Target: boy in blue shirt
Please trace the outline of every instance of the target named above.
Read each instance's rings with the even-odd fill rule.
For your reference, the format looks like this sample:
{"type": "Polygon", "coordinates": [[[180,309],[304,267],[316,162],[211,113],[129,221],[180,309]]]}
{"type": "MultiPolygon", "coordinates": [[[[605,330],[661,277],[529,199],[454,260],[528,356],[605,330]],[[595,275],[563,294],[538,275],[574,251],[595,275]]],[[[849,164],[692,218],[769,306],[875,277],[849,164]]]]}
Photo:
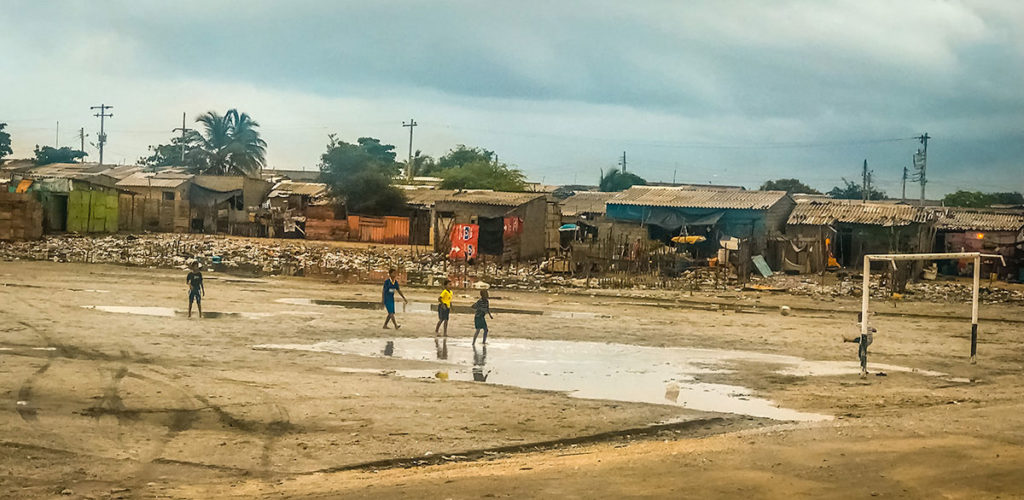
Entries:
{"type": "Polygon", "coordinates": [[[409,303],[400,289],[396,277],[396,269],[390,268],[388,274],[389,278],[384,281],[382,293],[382,302],[387,312],[388,313],[383,326],[384,329],[389,329],[388,324],[390,322],[394,324],[396,330],[400,328],[395,317],[395,298],[394,296],[396,292],[400,295],[404,303],[409,303]]]}

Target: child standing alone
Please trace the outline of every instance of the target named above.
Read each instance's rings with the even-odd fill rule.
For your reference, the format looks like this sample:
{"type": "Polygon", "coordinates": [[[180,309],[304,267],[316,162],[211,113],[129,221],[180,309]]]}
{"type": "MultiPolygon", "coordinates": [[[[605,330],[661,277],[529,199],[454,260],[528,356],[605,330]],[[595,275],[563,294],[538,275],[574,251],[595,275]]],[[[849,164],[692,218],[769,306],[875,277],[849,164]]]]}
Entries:
{"type": "Polygon", "coordinates": [[[490,312],[489,307],[488,294],[487,290],[480,290],[480,299],[473,304],[472,307],[475,311],[475,316],[474,320],[476,331],[473,340],[474,345],[481,330],[483,331],[483,338],[482,343],[486,344],[488,329],[486,318],[488,316],[493,320],[493,316],[490,312]]]}
{"type": "Polygon", "coordinates": [[[186,281],[189,291],[188,317],[191,318],[193,301],[198,308],[199,318],[203,317],[201,302],[202,295],[205,295],[205,291],[202,274],[200,271],[200,265],[198,261],[193,261],[190,265],[190,271],[186,277],[186,281]]]}
{"type": "Polygon", "coordinates": [[[453,294],[449,289],[450,281],[445,279],[443,286],[443,288],[438,298],[438,321],[435,327],[435,335],[438,335],[440,327],[444,325],[444,336],[447,337],[448,323],[451,309],[453,294]]]}

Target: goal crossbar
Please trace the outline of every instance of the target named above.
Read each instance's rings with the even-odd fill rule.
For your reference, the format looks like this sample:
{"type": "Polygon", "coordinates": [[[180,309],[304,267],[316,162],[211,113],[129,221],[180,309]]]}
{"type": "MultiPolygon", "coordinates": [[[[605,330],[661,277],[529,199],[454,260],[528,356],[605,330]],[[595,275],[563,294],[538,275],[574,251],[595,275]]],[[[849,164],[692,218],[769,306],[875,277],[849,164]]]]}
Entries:
{"type": "Polygon", "coordinates": [[[998,259],[1006,265],[1002,255],[976,252],[960,252],[958,253],[922,253],[900,254],[869,254],[864,256],[861,317],[861,333],[859,353],[861,365],[861,377],[867,376],[867,336],[869,329],[868,317],[870,293],[870,265],[872,261],[891,261],[895,266],[895,261],[939,260],[954,259],[972,259],[974,263],[973,270],[971,334],[970,363],[976,363],[978,328],[978,311],[981,259],[998,259]]]}

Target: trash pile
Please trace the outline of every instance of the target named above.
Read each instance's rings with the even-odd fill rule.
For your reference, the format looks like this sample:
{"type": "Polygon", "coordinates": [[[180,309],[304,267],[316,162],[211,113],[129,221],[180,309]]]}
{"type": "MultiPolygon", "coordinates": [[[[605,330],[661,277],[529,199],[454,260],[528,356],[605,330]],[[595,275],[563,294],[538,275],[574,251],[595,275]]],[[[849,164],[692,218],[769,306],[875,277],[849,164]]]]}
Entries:
{"type": "Polygon", "coordinates": [[[152,233],[137,235],[78,236],[74,235],[48,236],[42,240],[15,242],[0,242],[0,261],[27,260],[81,263],[97,263],[159,268],[184,268],[189,261],[196,259],[206,268],[237,275],[327,276],[350,282],[361,282],[383,280],[389,267],[398,269],[402,279],[414,284],[434,286],[446,278],[461,279],[467,287],[479,281],[505,287],[532,290],[563,286],[571,282],[568,278],[541,273],[537,265],[507,266],[484,265],[464,267],[451,264],[445,257],[432,252],[415,251],[406,246],[340,246],[325,242],[238,238],[209,235],[192,235],[152,233]]]}
{"type": "Polygon", "coordinates": [[[147,234],[143,235],[114,235],[93,237],[63,236],[48,236],[44,240],[0,243],[0,260],[49,260],[55,262],[103,263],[150,267],[176,268],[184,266],[190,259],[198,259],[204,266],[219,267],[225,270],[263,274],[301,275],[307,273],[353,273],[386,270],[390,267],[403,268],[410,272],[429,273],[440,263],[432,254],[414,255],[407,247],[336,247],[325,244],[311,244],[303,240],[260,240],[201,235],[147,234]]]}
{"type": "MultiPolygon", "coordinates": [[[[972,288],[970,284],[952,281],[925,281],[908,284],[904,292],[893,294],[887,283],[885,275],[872,275],[870,286],[871,298],[876,299],[947,303],[969,303],[972,299],[972,288]]],[[[837,282],[835,277],[830,275],[825,286],[821,285],[820,277],[777,275],[762,281],[791,294],[821,298],[858,297],[862,294],[862,275],[850,275],[842,277],[837,282]]],[[[987,286],[984,281],[979,288],[979,302],[983,304],[1024,304],[1024,291],[1001,287],[987,286]]]]}
{"type": "MultiPolygon", "coordinates": [[[[25,260],[47,260],[55,262],[101,263],[160,268],[184,268],[189,260],[196,259],[205,267],[236,275],[326,276],[350,282],[382,281],[390,267],[398,268],[403,280],[415,285],[434,286],[449,278],[458,287],[497,287],[522,290],[595,289],[625,289],[644,290],[667,289],[705,291],[728,289],[787,293],[827,300],[843,297],[860,297],[862,284],[859,274],[828,275],[826,286],[820,286],[820,277],[776,274],[768,278],[757,278],[740,289],[734,278],[717,275],[706,268],[686,271],[671,280],[656,275],[619,272],[590,278],[542,272],[545,263],[499,266],[488,263],[466,266],[449,262],[444,256],[403,246],[341,246],[327,242],[295,240],[240,238],[209,235],[148,233],[124,235],[84,236],[72,235],[48,236],[41,240],[17,242],[0,242],[0,261],[25,260]]],[[[971,286],[965,283],[934,281],[908,284],[906,291],[895,298],[890,291],[884,275],[872,275],[871,294],[875,299],[960,303],[971,301],[971,286]]],[[[979,297],[984,304],[1004,303],[1024,304],[1024,291],[982,285],[979,297]]]]}

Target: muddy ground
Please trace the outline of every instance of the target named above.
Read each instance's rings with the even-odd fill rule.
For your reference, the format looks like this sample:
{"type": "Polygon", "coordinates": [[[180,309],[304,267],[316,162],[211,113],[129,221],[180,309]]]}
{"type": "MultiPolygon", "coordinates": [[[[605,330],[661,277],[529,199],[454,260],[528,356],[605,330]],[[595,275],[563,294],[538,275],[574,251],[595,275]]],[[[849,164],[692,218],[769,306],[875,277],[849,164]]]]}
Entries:
{"type": "MultiPolygon", "coordinates": [[[[135,306],[185,308],[184,272],[105,265],[0,262],[0,495],[7,498],[212,498],[235,497],[314,498],[408,497],[445,498],[514,497],[782,497],[787,496],[949,498],[1024,497],[1024,317],[1017,306],[983,305],[978,364],[970,365],[968,304],[879,303],[870,361],[945,373],[941,377],[888,370],[887,376],[788,376],[758,363],[736,363],[732,372],[708,374],[701,380],[742,386],[782,407],[828,415],[831,421],[791,423],[733,414],[693,411],[679,406],[570,398],[563,393],[433,378],[405,378],[379,371],[445,368],[437,362],[254,348],[257,344],[300,344],[368,337],[386,341],[396,334],[382,330],[380,311],[278,302],[283,298],[371,301],[380,296],[377,285],[344,285],[306,278],[245,279],[207,273],[206,310],[225,314],[205,320],[105,312],[82,306],[135,306]]],[[[647,346],[734,349],[795,356],[815,360],[854,360],[855,348],[838,340],[853,329],[859,302],[733,292],[712,294],[608,292],[547,294],[492,290],[492,308],[583,313],[589,317],[498,313],[492,323],[492,344],[508,338],[609,342],[647,346]],[[783,303],[794,309],[788,317],[777,312],[783,303]]],[[[434,315],[401,313],[402,337],[433,337],[434,315]]],[[[471,334],[471,315],[455,314],[449,336],[460,340],[471,334]]],[[[406,291],[412,301],[433,302],[437,291],[412,288],[406,291]]],[[[465,306],[474,291],[459,291],[455,300],[465,306]]]]}

